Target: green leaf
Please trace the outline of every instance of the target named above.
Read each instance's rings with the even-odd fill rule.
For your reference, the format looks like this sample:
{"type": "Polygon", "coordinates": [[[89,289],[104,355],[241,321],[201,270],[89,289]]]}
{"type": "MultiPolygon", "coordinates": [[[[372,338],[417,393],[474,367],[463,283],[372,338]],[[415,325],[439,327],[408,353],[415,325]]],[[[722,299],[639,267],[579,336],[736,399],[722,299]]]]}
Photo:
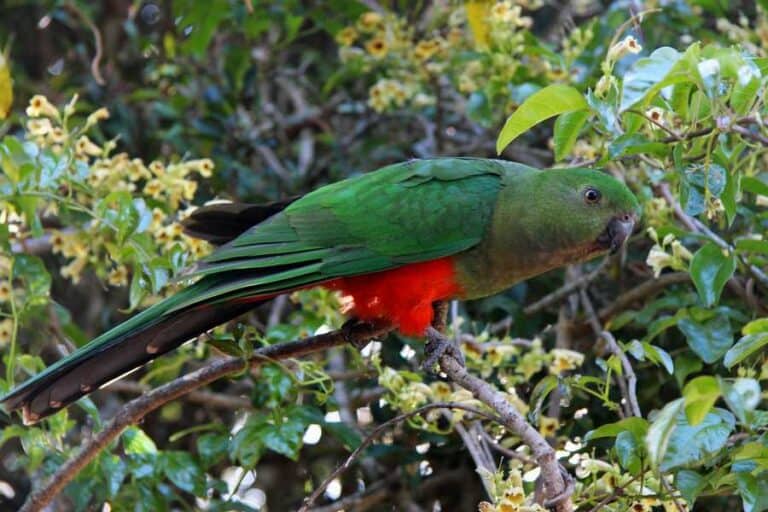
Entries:
{"type": "Polygon", "coordinates": [[[178,451],[167,451],[162,453],[161,463],[165,476],[175,485],[179,488],[187,492],[200,496],[205,492],[206,486],[205,476],[203,472],[189,453],[178,451]]]}
{"type": "Polygon", "coordinates": [[[648,101],[654,97],[662,88],[677,83],[690,81],[690,77],[683,73],[681,68],[675,66],[681,58],[681,54],[675,49],[668,47],[661,47],[654,51],[650,56],[638,59],[624,75],[620,107],[620,111],[626,111],[638,103],[648,101]]]}
{"type": "Polygon", "coordinates": [[[680,492],[682,496],[687,502],[692,507],[697,497],[704,488],[706,484],[706,479],[693,470],[684,469],[677,472],[675,476],[675,486],[680,492]]]}
{"type": "Polygon", "coordinates": [[[207,433],[200,436],[197,440],[197,453],[204,463],[208,466],[213,465],[224,459],[229,452],[229,436],[221,433],[207,433]]]}
{"type": "Polygon", "coordinates": [[[619,432],[614,445],[621,466],[627,470],[630,474],[635,475],[639,474],[642,468],[642,463],[640,451],[641,447],[633,434],[629,431],[619,432]]]}
{"type": "Polygon", "coordinates": [[[698,425],[693,426],[688,423],[685,414],[681,412],[677,415],[675,427],[672,432],[660,466],[661,471],[666,471],[674,468],[686,466],[698,466],[703,464],[713,455],[725,446],[735,426],[735,419],[731,413],[722,409],[715,408],[698,425]]]}
{"type": "Polygon", "coordinates": [[[123,448],[126,454],[134,454],[138,455],[145,454],[157,454],[157,448],[154,442],[144,431],[137,427],[130,427],[123,433],[122,438],[123,448]]]}
{"type": "Polygon", "coordinates": [[[683,390],[683,395],[685,402],[685,412],[689,425],[697,425],[703,420],[713,407],[720,395],[720,386],[717,379],[711,376],[701,376],[693,379],[686,384],[683,390]]]}
{"type": "Polygon", "coordinates": [[[737,484],[743,503],[743,512],[760,512],[768,510],[768,472],[764,472],[758,475],[753,475],[749,473],[736,473],[736,480],[737,484]]]}
{"type": "Polygon", "coordinates": [[[713,243],[709,242],[695,253],[691,262],[690,271],[692,279],[702,301],[708,308],[718,303],[722,290],[727,282],[732,276],[736,267],[735,255],[731,252],[724,254],[722,249],[713,243]]]}
{"type": "Polygon", "coordinates": [[[767,183],[756,177],[750,176],[744,176],[741,182],[742,190],[758,195],[768,195],[768,183],[767,183]]]}
{"type": "Polygon", "coordinates": [[[23,280],[25,293],[24,302],[25,307],[47,304],[51,285],[52,279],[41,259],[35,256],[24,254],[18,254],[14,256],[12,279],[23,280]]]}
{"type": "Polygon", "coordinates": [[[263,438],[266,447],[273,451],[281,454],[294,460],[298,459],[299,452],[303,443],[303,436],[307,426],[300,414],[296,414],[296,407],[281,417],[280,421],[266,430],[263,438]]]}
{"type": "Polygon", "coordinates": [[[733,337],[729,320],[725,314],[719,311],[716,315],[700,322],[690,318],[684,318],[679,321],[677,327],[685,334],[688,345],[704,362],[711,364],[720,359],[731,347],[733,343],[733,337]]]}
{"type": "Polygon", "coordinates": [[[645,419],[636,417],[630,417],[616,422],[603,425],[587,433],[585,437],[586,441],[602,438],[614,437],[618,436],[621,432],[631,432],[637,440],[641,440],[645,438],[648,428],[648,423],[645,419]]]}
{"type": "Polygon", "coordinates": [[[763,254],[768,254],[768,240],[760,240],[748,238],[744,238],[736,240],[735,245],[736,249],[741,252],[747,252],[763,254]]]}
{"type": "Polygon", "coordinates": [[[654,420],[649,427],[645,437],[646,447],[652,466],[659,467],[663,460],[673,433],[677,425],[676,420],[684,406],[684,400],[681,398],[668,403],[656,416],[654,420]]]}
{"type": "Polygon", "coordinates": [[[518,136],[537,124],[554,116],[568,112],[587,109],[588,105],[584,97],[579,91],[572,87],[560,84],[554,84],[544,88],[529,96],[507,120],[498,137],[496,147],[498,155],[518,136]]]}
{"type": "MultiPolygon", "coordinates": [[[[758,92],[761,85],[760,70],[753,64],[743,64],[746,72],[743,76],[739,76],[735,83],[731,94],[730,101],[732,107],[735,113],[742,116],[748,113],[751,107],[759,96],[758,92]],[[748,74],[751,70],[752,76],[748,74]]],[[[740,69],[739,73],[743,73],[740,69]]]]}
{"type": "Polygon", "coordinates": [[[99,463],[101,472],[107,479],[107,497],[114,497],[118,493],[127,473],[127,467],[125,462],[118,456],[113,454],[106,453],[101,456],[99,463]]]}
{"type": "Polygon", "coordinates": [[[731,380],[721,380],[720,384],[726,404],[742,423],[748,423],[748,413],[754,410],[760,402],[761,398],[761,388],[759,383],[756,379],[748,378],[739,378],[731,380]]]}
{"type": "Polygon", "coordinates": [[[768,345],[768,332],[754,334],[749,334],[739,339],[737,343],[726,352],[723,363],[727,368],[731,368],[753,354],[761,350],[764,346],[768,345]]]}
{"type": "Polygon", "coordinates": [[[559,380],[555,375],[550,375],[540,380],[534,388],[531,394],[529,402],[531,413],[531,417],[534,422],[538,419],[540,412],[546,398],[559,384],[559,380]]]}
{"type": "Polygon", "coordinates": [[[558,117],[555,122],[553,138],[556,161],[561,161],[572,149],[582,128],[586,122],[589,116],[589,112],[585,110],[578,110],[571,112],[567,112],[558,117]]]}
{"type": "Polygon", "coordinates": [[[742,334],[746,335],[751,334],[764,333],[768,333],[768,317],[763,317],[751,321],[746,324],[742,327],[742,334]]]}

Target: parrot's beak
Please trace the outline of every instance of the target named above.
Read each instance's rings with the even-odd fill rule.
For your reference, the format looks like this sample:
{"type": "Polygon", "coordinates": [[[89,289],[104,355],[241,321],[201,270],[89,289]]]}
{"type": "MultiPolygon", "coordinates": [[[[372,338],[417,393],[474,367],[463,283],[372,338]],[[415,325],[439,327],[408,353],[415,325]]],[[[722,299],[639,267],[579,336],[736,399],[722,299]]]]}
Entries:
{"type": "Polygon", "coordinates": [[[604,230],[597,239],[597,244],[604,250],[609,250],[611,254],[616,253],[626,240],[629,238],[633,231],[637,217],[633,212],[632,214],[623,214],[613,217],[609,222],[604,230]]]}

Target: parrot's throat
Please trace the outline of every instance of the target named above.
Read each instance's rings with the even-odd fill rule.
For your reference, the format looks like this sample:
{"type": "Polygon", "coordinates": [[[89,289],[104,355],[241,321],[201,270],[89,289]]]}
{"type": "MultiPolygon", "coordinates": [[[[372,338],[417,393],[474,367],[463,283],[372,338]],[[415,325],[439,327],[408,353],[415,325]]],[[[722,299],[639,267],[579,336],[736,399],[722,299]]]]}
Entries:
{"type": "Polygon", "coordinates": [[[324,287],[340,291],[349,300],[347,310],[363,321],[386,320],[398,326],[400,332],[407,335],[422,336],[433,319],[433,309],[432,305],[435,301],[453,298],[462,295],[462,291],[455,278],[454,260],[447,257],[434,260],[412,264],[390,270],[357,276],[340,278],[324,283],[324,287]]]}

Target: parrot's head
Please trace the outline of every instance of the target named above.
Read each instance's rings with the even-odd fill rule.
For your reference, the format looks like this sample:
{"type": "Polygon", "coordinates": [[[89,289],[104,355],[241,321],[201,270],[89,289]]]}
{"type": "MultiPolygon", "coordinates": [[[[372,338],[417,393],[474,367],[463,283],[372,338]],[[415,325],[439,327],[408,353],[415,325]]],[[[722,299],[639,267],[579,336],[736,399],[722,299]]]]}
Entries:
{"type": "Polygon", "coordinates": [[[558,242],[577,249],[584,259],[607,251],[616,252],[629,237],[640,217],[641,211],[638,200],[626,185],[607,173],[593,169],[572,168],[544,171],[540,174],[542,193],[545,189],[547,215],[558,228],[563,225],[564,229],[556,229],[558,242]]]}

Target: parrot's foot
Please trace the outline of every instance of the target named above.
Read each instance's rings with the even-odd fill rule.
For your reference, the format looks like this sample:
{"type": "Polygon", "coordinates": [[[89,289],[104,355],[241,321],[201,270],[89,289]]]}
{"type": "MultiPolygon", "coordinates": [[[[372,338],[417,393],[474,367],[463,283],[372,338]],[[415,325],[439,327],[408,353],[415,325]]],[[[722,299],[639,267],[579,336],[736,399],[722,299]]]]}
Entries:
{"type": "Polygon", "coordinates": [[[366,321],[353,317],[345,322],[340,329],[342,335],[345,341],[360,351],[372,341],[371,335],[363,335],[359,332],[360,328],[368,328],[368,330],[374,330],[383,328],[387,328],[391,329],[390,324],[386,322],[376,320],[366,321]]]}
{"type": "Polygon", "coordinates": [[[457,344],[453,341],[445,337],[443,334],[433,327],[428,327],[426,331],[427,342],[425,346],[425,359],[422,365],[423,369],[428,372],[432,372],[435,366],[439,364],[441,357],[446,356],[450,356],[455,360],[464,368],[465,362],[463,354],[457,344]]]}
{"type": "Polygon", "coordinates": [[[553,497],[546,499],[543,504],[545,508],[549,509],[554,508],[557,504],[571,496],[575,489],[575,485],[573,477],[570,474],[562,465],[558,464],[565,486],[564,490],[557,495],[553,497]]]}

